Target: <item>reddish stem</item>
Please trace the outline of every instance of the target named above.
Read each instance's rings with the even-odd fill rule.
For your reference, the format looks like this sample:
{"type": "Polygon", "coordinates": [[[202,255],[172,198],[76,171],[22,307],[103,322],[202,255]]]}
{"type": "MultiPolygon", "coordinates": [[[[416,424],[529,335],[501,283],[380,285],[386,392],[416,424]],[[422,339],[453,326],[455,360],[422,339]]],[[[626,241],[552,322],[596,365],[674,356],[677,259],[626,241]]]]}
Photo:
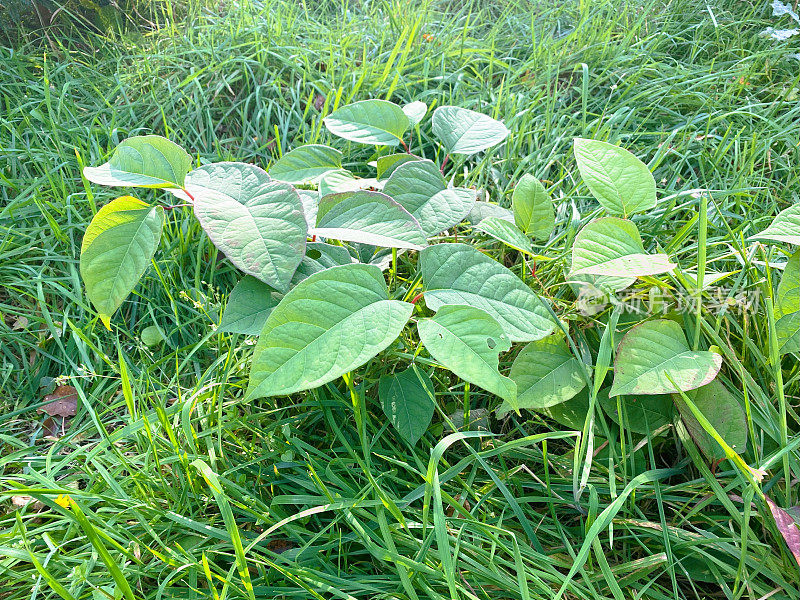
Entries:
{"type": "Polygon", "coordinates": [[[445,168],[448,162],[449,158],[449,154],[447,155],[446,155],[441,167],[441,172],[443,176],[444,174],[445,168]]]}
{"type": "Polygon", "coordinates": [[[419,300],[419,299],[423,297],[424,293],[425,292],[421,292],[415,296],[411,301],[412,304],[416,304],[419,300]]]}

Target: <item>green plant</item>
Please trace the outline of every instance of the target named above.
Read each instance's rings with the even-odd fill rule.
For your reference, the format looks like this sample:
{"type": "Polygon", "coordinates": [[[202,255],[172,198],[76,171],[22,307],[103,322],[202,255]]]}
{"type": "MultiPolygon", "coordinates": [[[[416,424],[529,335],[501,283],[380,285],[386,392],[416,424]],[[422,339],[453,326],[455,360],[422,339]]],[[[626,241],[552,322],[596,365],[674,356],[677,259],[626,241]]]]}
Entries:
{"type": "MultiPolygon", "coordinates": [[[[709,457],[719,454],[706,437],[718,429],[743,430],[744,414],[737,403],[720,391],[712,395],[726,407],[724,413],[708,410],[698,422],[692,398],[703,406],[724,360],[718,351],[690,346],[677,319],[646,320],[628,331],[617,346],[615,338],[620,309],[607,314],[603,339],[587,353],[578,349],[568,327],[580,324],[580,313],[561,315],[520,276],[470,243],[435,241],[464,221],[524,256],[549,260],[533,251],[533,244],[545,245],[554,228],[554,204],[541,182],[525,174],[514,190],[511,211],[477,198],[478,191],[453,185],[466,158],[504,141],[509,133],[503,124],[485,115],[453,106],[441,106],[432,113],[432,130],[439,142],[440,164],[412,153],[405,140],[409,128],[419,128],[428,108],[418,101],[402,107],[386,100],[367,100],[341,107],[324,120],[329,131],[347,141],[375,146],[374,177],[362,177],[344,168],[342,151],[318,144],[297,147],[275,162],[268,173],[251,164],[226,162],[191,168],[191,157],[179,146],[160,136],[141,136],[122,141],[106,164],[83,169],[87,180],[106,185],[165,189],[189,204],[210,239],[245,276],[231,294],[220,322],[223,331],[257,336],[245,399],[294,394],[343,378],[358,405],[352,372],[391,347],[389,368],[379,389],[384,409],[402,436],[415,443],[432,416],[428,376],[414,367],[423,347],[440,367],[504,400],[497,413],[550,408],[589,389],[583,438],[591,440],[591,414],[602,405],[617,422],[625,419],[634,431],[648,432],[680,414],[709,457]],[[506,375],[499,371],[499,357],[518,343],[526,343],[506,375]],[[419,251],[404,278],[398,272],[398,252],[419,251]],[[604,388],[614,355],[612,386],[604,388]],[[407,324],[416,315],[416,334],[407,324]],[[445,179],[447,163],[457,165],[445,179]],[[400,145],[406,152],[389,153],[400,145]]],[[[656,184],[648,167],[627,150],[601,141],[575,139],[575,156],[583,180],[606,213],[585,225],[574,238],[565,283],[608,296],[642,279],[656,288],[667,284],[652,277],[670,274],[695,295],[703,277],[693,285],[665,252],[648,252],[631,216],[656,207],[656,184]]],[[[81,253],[81,273],[91,300],[105,326],[154,257],[163,225],[163,209],[126,196],[113,201],[98,212],[86,232],[81,253]]],[[[791,290],[784,292],[777,314],[782,347],[790,342],[789,322],[799,314],[791,290]]],[[[760,237],[783,240],[792,227],[792,215],[782,215],[760,237]]],[[[748,477],[754,471],[738,460],[748,477]]]]}

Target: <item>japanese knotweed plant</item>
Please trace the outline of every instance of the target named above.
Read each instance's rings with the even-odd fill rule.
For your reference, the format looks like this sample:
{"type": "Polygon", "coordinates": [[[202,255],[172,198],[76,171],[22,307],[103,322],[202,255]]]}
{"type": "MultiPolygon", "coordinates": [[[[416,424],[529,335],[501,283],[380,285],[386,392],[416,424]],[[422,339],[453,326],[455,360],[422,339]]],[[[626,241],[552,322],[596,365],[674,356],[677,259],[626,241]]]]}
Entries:
{"type": "MultiPolygon", "coordinates": [[[[647,433],[681,418],[708,458],[733,458],[746,447],[744,417],[738,401],[715,378],[723,363],[720,353],[690,344],[676,319],[650,319],[631,328],[618,343],[614,338],[619,311],[609,311],[600,344],[581,349],[550,303],[511,270],[470,243],[443,242],[441,234],[468,220],[474,229],[527,256],[547,260],[533,250],[554,235],[555,209],[544,184],[527,174],[515,184],[510,210],[480,199],[476,190],[453,186],[444,176],[444,166],[409,152],[404,137],[424,121],[428,108],[422,101],[400,106],[386,100],[366,100],[339,108],[323,120],[329,132],[352,143],[376,146],[373,177],[362,178],[343,168],[343,152],[328,145],[301,145],[282,156],[267,172],[252,164],[225,162],[194,167],[185,150],[163,137],[150,135],[123,140],[105,165],[84,169],[87,180],[108,186],[160,188],[191,204],[198,221],[213,243],[244,275],[228,299],[218,330],[258,337],[252,359],[246,398],[294,394],[343,378],[355,395],[351,373],[391,346],[402,334],[420,341],[405,367],[380,377],[377,393],[389,418],[404,438],[414,444],[428,428],[434,409],[432,380],[416,359],[424,347],[434,364],[502,399],[498,414],[524,409],[542,412],[592,438],[594,410],[601,410],[636,433],[647,433]],[[398,286],[397,252],[419,253],[415,272],[398,286]],[[522,343],[507,373],[499,370],[499,356],[522,343]],[[416,313],[415,329],[405,330],[416,313]],[[412,303],[422,297],[426,309],[412,303]]],[[[606,214],[586,224],[574,238],[564,280],[577,291],[591,289],[607,294],[681,269],[665,253],[649,253],[631,216],[657,206],[656,182],[647,166],[626,150],[602,141],[575,139],[574,150],[581,177],[606,214]]],[[[83,239],[80,267],[89,298],[106,326],[147,268],[159,243],[165,218],[163,207],[123,195],[102,208],[92,220],[83,239]]],[[[443,156],[476,154],[504,141],[509,132],[503,124],[483,114],[452,106],[440,106],[433,112],[430,124],[443,156]]],[[[782,352],[798,351],[798,277],[800,254],[793,255],[781,285],[776,316],[782,352]]],[[[798,243],[800,211],[789,209],[760,238],[798,243]]],[[[678,277],[692,293],[703,286],[704,264],[699,276],[678,277]]]]}

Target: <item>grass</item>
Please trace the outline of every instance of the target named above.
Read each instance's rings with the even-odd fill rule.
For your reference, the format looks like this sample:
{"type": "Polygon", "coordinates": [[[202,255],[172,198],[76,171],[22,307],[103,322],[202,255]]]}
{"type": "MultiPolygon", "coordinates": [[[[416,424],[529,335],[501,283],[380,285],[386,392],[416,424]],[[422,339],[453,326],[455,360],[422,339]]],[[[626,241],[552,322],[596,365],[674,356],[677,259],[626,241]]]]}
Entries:
{"type": "MultiPolygon", "coordinates": [[[[0,50],[0,354],[0,494],[0,588],[9,600],[28,598],[552,598],[562,589],[566,598],[798,599],[800,573],[762,502],[734,464],[707,465],[681,426],[642,440],[624,428],[620,436],[598,415],[607,445],[575,457],[575,432],[533,413],[453,433],[448,415],[462,407],[495,409],[499,401],[434,369],[438,407],[433,426],[413,449],[391,431],[375,399],[379,359],[356,372],[356,414],[347,388],[333,385],[295,397],[242,402],[252,342],[213,331],[223,300],[238,279],[185,209],[172,210],[156,261],[107,333],[87,303],[76,267],[82,234],[94,211],[115,195],[81,181],[80,166],[100,163],[119,140],[140,133],[165,134],[206,160],[270,161],[299,143],[326,141],[321,117],[348,101],[373,97],[465,106],[502,118],[513,134],[503,148],[452,170],[503,204],[520,174],[529,172],[546,181],[558,199],[557,232],[546,253],[559,259],[595,206],[577,179],[570,141],[577,136],[620,142],[651,163],[663,199],[653,219],[639,224],[649,244],[666,229],[676,235],[666,246],[686,268],[705,259],[710,269],[729,272],[729,295],[768,288],[762,256],[744,241],[800,195],[797,62],[758,32],[774,23],[767,5],[722,0],[708,6],[690,2],[451,2],[301,3],[267,0],[155,12],[156,29],[101,36],[79,26],[0,50]],[[47,437],[38,408],[56,381],[67,380],[79,390],[79,412],[57,441],[47,437]],[[699,188],[709,190],[705,256],[698,250],[699,188]],[[162,330],[164,342],[146,347],[139,335],[150,324],[162,330]],[[69,494],[83,510],[65,509],[54,499],[69,494]],[[582,469],[589,468],[587,488],[574,494],[582,469]],[[11,496],[32,496],[38,504],[12,505],[11,496]]],[[[793,356],[775,369],[763,307],[760,318],[705,308],[697,340],[720,347],[729,366],[723,376],[748,410],[748,464],[768,468],[763,490],[784,507],[797,503],[799,370],[793,356]]],[[[551,297],[560,315],[575,313],[571,291],[553,284],[564,260],[538,266],[532,286],[551,297]]],[[[577,343],[600,336],[597,326],[576,331],[577,343]]],[[[433,147],[423,132],[413,149],[429,156],[433,147]]],[[[402,256],[401,273],[414,267],[402,256]]],[[[524,268],[510,252],[507,263],[524,268]]]]}

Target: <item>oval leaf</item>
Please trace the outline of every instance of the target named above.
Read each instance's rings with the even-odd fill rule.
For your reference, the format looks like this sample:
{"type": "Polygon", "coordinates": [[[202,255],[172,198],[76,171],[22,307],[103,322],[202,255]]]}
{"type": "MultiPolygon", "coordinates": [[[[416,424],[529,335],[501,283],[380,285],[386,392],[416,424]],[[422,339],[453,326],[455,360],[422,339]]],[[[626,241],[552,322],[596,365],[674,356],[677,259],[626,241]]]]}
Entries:
{"type": "Polygon", "coordinates": [[[471,306],[448,305],[442,307],[434,317],[420,320],[418,324],[418,330],[421,341],[435,360],[464,380],[479,386],[505,400],[514,408],[516,403],[516,384],[510,379],[501,375],[498,370],[499,364],[499,354],[510,349],[510,342],[499,323],[492,318],[487,312],[471,306]]]}
{"type": "Polygon", "coordinates": [[[370,244],[375,246],[420,249],[426,245],[426,238],[418,222],[403,207],[386,195],[378,192],[363,191],[327,195],[321,199],[317,217],[317,225],[313,233],[321,237],[370,244]]]}
{"type": "Polygon", "coordinates": [[[609,398],[609,388],[599,390],[597,399],[603,410],[613,422],[619,425],[623,423],[626,428],[635,433],[643,435],[647,435],[674,421],[675,406],[670,395],[661,394],[653,395],[627,396],[618,400],[616,397],[609,398]]]}
{"type": "Polygon", "coordinates": [[[185,178],[191,167],[191,158],[180,146],[161,136],[154,135],[130,137],[119,144],[108,162],[98,167],[84,167],[83,174],[89,181],[108,186],[158,188],[183,188],[185,178]]]}
{"type": "Polygon", "coordinates": [[[340,151],[325,145],[303,145],[292,150],[275,162],[269,170],[269,175],[276,180],[294,184],[309,183],[315,182],[323,175],[331,170],[341,169],[343,156],[340,151]]]}
{"type": "Polygon", "coordinates": [[[779,350],[781,354],[800,352],[800,249],[789,258],[777,288],[774,311],[776,336],[778,341],[779,350]]]}
{"type": "Polygon", "coordinates": [[[340,108],[327,117],[323,121],[330,132],[344,139],[355,142],[376,145],[388,145],[393,146],[399,144],[403,135],[410,125],[409,119],[399,106],[386,100],[372,99],[353,103],[340,108]]]}
{"type": "Polygon", "coordinates": [[[254,277],[247,275],[240,280],[230,294],[217,331],[256,336],[260,333],[271,311],[279,303],[279,299],[273,295],[274,291],[271,287],[254,277]]]}
{"type": "MultiPolygon", "coordinates": [[[[518,385],[517,408],[522,409],[540,410],[564,402],[578,394],[586,385],[580,363],[572,354],[562,336],[555,335],[530,343],[523,348],[512,364],[510,377],[518,385]]],[[[511,405],[504,403],[498,410],[498,417],[513,409],[511,405]]]]}
{"type": "Polygon", "coordinates": [[[421,101],[414,101],[403,106],[402,109],[409,120],[411,126],[414,126],[420,123],[427,113],[428,107],[426,103],[421,101]]]}
{"type": "Polygon", "coordinates": [[[160,240],[164,222],[163,208],[156,206],[151,206],[133,197],[125,196],[116,199],[100,209],[89,224],[82,242],[80,260],[80,273],[86,287],[88,297],[97,310],[105,326],[110,329],[110,318],[132,290],[144,273],[154,255],[160,240]]]}
{"type": "MultiPolygon", "coordinates": [[[[719,379],[686,394],[730,447],[739,454],[744,453],[747,447],[747,425],[746,414],[738,402],[719,379]]],[[[679,394],[674,394],[672,398],[679,411],[687,430],[702,453],[711,461],[727,458],[724,450],[702,426],[679,394]]]]}
{"type": "Polygon", "coordinates": [[[795,205],[786,209],[778,214],[770,225],[763,231],[749,238],[751,240],[762,240],[779,242],[800,245],[800,205],[795,205]]]}
{"type": "Polygon", "coordinates": [[[434,134],[440,141],[449,153],[469,155],[484,150],[501,142],[508,136],[509,131],[504,124],[483,114],[463,108],[454,106],[440,106],[434,111],[432,119],[432,129],[434,134]]]}
{"type": "Polygon", "coordinates": [[[620,285],[634,276],[647,276],[672,271],[676,265],[670,262],[669,257],[663,254],[651,255],[646,254],[638,230],[633,222],[616,217],[603,217],[588,223],[576,236],[572,251],[572,268],[571,275],[588,275],[620,277],[620,285]]]}
{"type": "Polygon", "coordinates": [[[387,347],[396,339],[411,316],[413,304],[388,299],[388,291],[380,269],[369,265],[351,264],[335,267],[313,274],[290,291],[268,317],[255,348],[247,394],[248,399],[267,396],[285,395],[323,385],[362,365],[387,347]]]}
{"type": "Polygon", "coordinates": [[[223,162],[201,167],[193,171],[185,187],[194,198],[194,211],[201,225],[215,246],[223,252],[234,265],[244,272],[257,278],[281,292],[286,291],[290,281],[305,252],[307,229],[302,203],[296,190],[288,184],[271,181],[267,173],[254,165],[223,162]]]}
{"type": "Polygon", "coordinates": [[[629,151],[609,143],[595,140],[576,138],[574,142],[574,150],[581,177],[600,204],[610,212],[626,216],[633,213],[650,209],[656,205],[656,187],[654,178],[648,167],[629,151]]]}
{"type": "Polygon", "coordinates": [[[555,209],[551,198],[540,181],[531,175],[525,174],[515,186],[512,196],[512,206],[515,223],[524,234],[539,240],[547,240],[555,227],[555,209]]]}
{"type": "Polygon", "coordinates": [[[475,226],[483,220],[490,217],[496,217],[514,224],[515,220],[513,212],[506,208],[502,207],[497,204],[485,201],[476,201],[473,205],[466,219],[475,226]]]}
{"type": "Polygon", "coordinates": [[[475,225],[475,229],[484,233],[521,252],[532,254],[530,239],[518,229],[516,225],[498,217],[487,217],[475,225]]]}
{"type": "Polygon", "coordinates": [[[465,305],[477,307],[485,311],[501,325],[511,341],[531,341],[543,338],[553,331],[555,326],[544,300],[540,298],[506,267],[469,245],[448,243],[430,246],[421,253],[420,258],[426,306],[435,311],[446,305],[465,305]]]}
{"type": "Polygon", "coordinates": [[[413,365],[406,370],[393,375],[384,375],[380,378],[378,392],[383,412],[398,432],[409,444],[414,445],[426,431],[434,413],[434,389],[430,378],[424,373],[418,370],[413,365]]]}
{"type": "Polygon", "coordinates": [[[402,206],[417,219],[427,236],[433,236],[461,222],[469,213],[478,195],[474,191],[463,188],[448,188],[444,178],[435,164],[429,160],[418,160],[404,163],[397,167],[386,182],[383,191],[402,206]]]}
{"type": "Polygon", "coordinates": [[[716,376],[722,364],[722,356],[708,351],[693,351],[689,349],[684,333],[678,324],[671,320],[661,319],[642,323],[632,328],[623,338],[618,347],[614,368],[614,378],[610,396],[668,394],[695,389],[711,382],[716,376]]]}

